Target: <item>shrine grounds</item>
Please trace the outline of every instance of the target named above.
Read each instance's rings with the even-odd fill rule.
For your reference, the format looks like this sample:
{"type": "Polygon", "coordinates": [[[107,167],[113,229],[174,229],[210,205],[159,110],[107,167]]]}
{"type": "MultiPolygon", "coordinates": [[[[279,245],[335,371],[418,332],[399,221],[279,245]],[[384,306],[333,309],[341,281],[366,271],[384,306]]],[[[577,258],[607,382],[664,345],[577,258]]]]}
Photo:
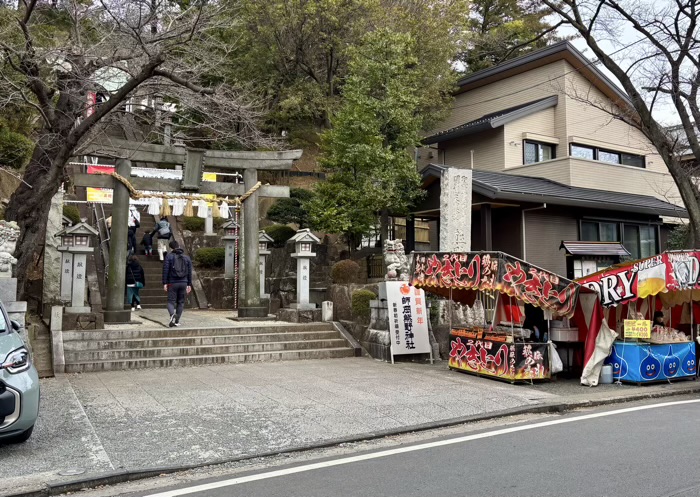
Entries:
{"type": "Polygon", "coordinates": [[[517,414],[564,411],[587,406],[699,392],[700,383],[693,381],[648,386],[604,385],[594,388],[581,387],[576,380],[563,380],[532,385],[512,385],[448,370],[445,361],[428,364],[404,362],[393,365],[368,358],[340,359],[238,364],[164,369],[136,370],[66,375],[42,380],[42,404],[34,435],[26,444],[0,447],[0,495],[39,495],[72,489],[64,484],[87,479],[91,485],[133,479],[147,471],[157,474],[277,452],[316,447],[517,414]]]}

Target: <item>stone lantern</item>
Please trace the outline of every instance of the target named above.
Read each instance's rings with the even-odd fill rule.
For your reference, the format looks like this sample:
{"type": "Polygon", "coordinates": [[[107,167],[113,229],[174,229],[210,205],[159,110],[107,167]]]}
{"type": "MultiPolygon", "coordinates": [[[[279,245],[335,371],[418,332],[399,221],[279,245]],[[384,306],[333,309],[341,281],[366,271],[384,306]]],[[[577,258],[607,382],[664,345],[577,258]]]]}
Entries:
{"type": "Polygon", "coordinates": [[[99,233],[83,220],[78,224],[64,228],[55,235],[61,240],[58,250],[61,254],[62,265],[61,270],[61,285],[60,297],[63,302],[70,302],[70,307],[65,308],[67,313],[90,313],[90,307],[85,305],[86,259],[88,254],[94,251],[90,240],[99,233]]]}
{"type": "Polygon", "coordinates": [[[222,229],[224,230],[224,235],[222,239],[225,245],[225,278],[234,278],[236,274],[235,262],[238,249],[239,237],[239,232],[240,226],[235,221],[231,220],[222,225],[222,229]]]}
{"type": "Polygon", "coordinates": [[[265,285],[266,263],[267,256],[271,254],[271,252],[268,247],[268,244],[274,241],[268,234],[261,230],[259,233],[259,259],[260,281],[260,298],[269,298],[269,294],[265,293],[265,285]]]}
{"type": "Polygon", "coordinates": [[[289,240],[295,244],[295,251],[291,256],[297,259],[297,303],[292,305],[293,309],[304,310],[315,309],[316,305],[309,302],[310,264],[310,259],[316,255],[312,251],[315,244],[320,243],[320,239],[311,233],[310,229],[301,229],[289,240]]]}

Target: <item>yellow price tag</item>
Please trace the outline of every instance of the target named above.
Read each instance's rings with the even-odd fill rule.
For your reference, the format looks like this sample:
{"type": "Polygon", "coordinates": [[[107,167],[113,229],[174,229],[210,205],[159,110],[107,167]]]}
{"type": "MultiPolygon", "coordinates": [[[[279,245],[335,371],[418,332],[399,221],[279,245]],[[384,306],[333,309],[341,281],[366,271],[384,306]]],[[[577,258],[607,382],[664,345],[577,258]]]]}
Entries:
{"type": "Polygon", "coordinates": [[[647,320],[624,320],[624,337],[627,338],[647,338],[647,339],[651,337],[651,321],[647,320]]]}

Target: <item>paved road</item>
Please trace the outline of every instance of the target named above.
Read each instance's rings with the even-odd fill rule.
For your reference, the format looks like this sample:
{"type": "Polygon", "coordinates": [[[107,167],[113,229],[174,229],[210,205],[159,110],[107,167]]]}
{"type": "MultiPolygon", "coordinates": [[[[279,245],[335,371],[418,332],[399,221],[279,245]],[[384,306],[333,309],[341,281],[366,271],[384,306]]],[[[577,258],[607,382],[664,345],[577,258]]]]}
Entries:
{"type": "Polygon", "coordinates": [[[423,496],[428,495],[495,496],[662,496],[687,497],[700,495],[700,477],[695,456],[700,438],[700,399],[690,399],[622,408],[592,411],[469,434],[461,437],[433,440],[413,445],[270,469],[179,489],[154,491],[134,495],[157,497],[191,496],[195,497],[348,496],[423,496]]]}

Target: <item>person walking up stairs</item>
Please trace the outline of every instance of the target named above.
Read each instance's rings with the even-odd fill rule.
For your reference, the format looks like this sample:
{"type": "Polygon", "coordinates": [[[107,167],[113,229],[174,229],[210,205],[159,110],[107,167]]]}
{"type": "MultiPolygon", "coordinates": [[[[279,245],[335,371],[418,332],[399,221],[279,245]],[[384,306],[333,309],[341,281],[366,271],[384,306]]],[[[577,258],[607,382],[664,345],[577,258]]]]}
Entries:
{"type": "Polygon", "coordinates": [[[191,292],[192,286],[192,263],[190,258],[184,254],[177,241],[173,240],[169,245],[172,250],[165,259],[163,266],[163,284],[164,290],[168,295],[168,302],[167,306],[170,316],[169,327],[180,326],[180,319],[183,313],[186,296],[191,292]]]}

